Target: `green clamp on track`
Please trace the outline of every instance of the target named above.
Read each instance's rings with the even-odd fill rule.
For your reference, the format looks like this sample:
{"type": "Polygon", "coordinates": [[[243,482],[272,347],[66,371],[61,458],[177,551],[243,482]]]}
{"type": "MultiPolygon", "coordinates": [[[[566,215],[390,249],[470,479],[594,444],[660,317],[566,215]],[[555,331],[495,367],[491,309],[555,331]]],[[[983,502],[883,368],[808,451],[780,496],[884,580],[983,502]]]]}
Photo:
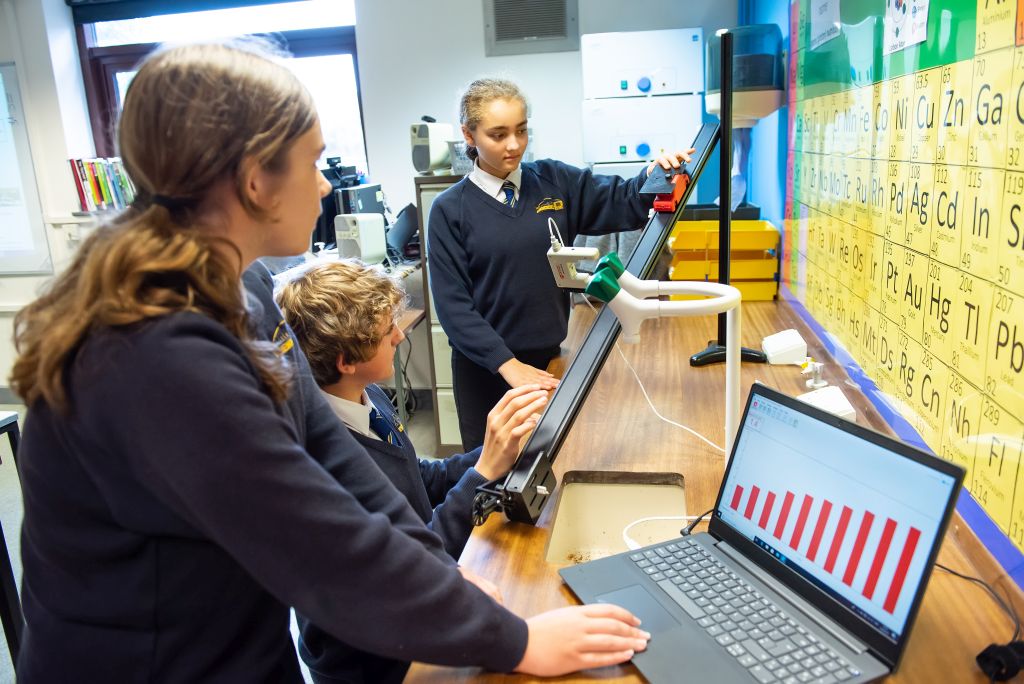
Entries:
{"type": "Polygon", "coordinates": [[[593,296],[608,304],[618,294],[621,289],[615,276],[610,269],[606,268],[595,273],[590,280],[585,290],[586,294],[593,296]]]}
{"type": "Polygon", "coordinates": [[[600,258],[596,265],[595,273],[607,269],[612,271],[616,279],[624,273],[625,269],[617,253],[612,252],[600,258]]]}

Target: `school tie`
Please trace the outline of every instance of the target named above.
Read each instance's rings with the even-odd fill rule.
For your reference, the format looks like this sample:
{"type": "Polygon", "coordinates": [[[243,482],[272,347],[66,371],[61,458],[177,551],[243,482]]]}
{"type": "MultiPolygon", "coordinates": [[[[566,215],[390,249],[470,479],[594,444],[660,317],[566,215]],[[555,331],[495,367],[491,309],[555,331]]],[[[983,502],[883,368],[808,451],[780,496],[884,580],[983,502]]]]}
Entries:
{"type": "Polygon", "coordinates": [[[380,437],[381,440],[389,444],[397,445],[401,443],[398,434],[401,428],[394,425],[391,420],[375,407],[372,407],[369,415],[370,419],[369,423],[371,430],[380,437]]]}
{"type": "Polygon", "coordinates": [[[514,183],[506,180],[502,185],[501,189],[505,196],[504,204],[514,208],[515,205],[515,189],[516,187],[514,183]]]}

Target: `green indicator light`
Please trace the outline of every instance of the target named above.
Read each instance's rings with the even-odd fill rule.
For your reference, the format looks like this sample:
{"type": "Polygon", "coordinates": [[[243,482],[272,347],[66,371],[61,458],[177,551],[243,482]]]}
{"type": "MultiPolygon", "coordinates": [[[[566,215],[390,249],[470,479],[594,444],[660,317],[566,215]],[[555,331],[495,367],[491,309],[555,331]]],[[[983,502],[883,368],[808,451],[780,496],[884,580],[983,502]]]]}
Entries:
{"type": "Polygon", "coordinates": [[[623,145],[619,145],[619,154],[624,156],[627,152],[627,146],[623,145]]]}

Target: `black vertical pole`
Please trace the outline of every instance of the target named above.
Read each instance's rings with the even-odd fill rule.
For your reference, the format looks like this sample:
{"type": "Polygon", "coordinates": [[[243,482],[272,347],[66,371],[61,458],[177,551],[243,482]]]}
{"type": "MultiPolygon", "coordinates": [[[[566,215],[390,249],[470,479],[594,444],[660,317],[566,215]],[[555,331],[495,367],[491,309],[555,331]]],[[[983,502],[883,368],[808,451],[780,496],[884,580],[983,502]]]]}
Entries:
{"type": "MultiPolygon", "coordinates": [[[[719,241],[719,283],[729,284],[731,255],[730,250],[731,224],[731,173],[733,149],[732,144],[732,97],[733,36],[731,32],[725,30],[721,35],[721,57],[720,122],[720,218],[719,241]]],[[[726,344],[726,313],[718,313],[718,345],[724,348],[726,344]]]]}
{"type": "MultiPolygon", "coordinates": [[[[732,143],[733,45],[733,34],[727,30],[719,31],[721,54],[720,122],[719,142],[720,162],[719,283],[730,284],[731,192],[732,143]]],[[[718,340],[711,340],[706,349],[691,356],[690,366],[702,366],[726,361],[725,347],[727,338],[727,320],[725,312],[718,315],[718,340]]],[[[741,347],[741,360],[764,363],[768,360],[763,352],[741,347]]]]}

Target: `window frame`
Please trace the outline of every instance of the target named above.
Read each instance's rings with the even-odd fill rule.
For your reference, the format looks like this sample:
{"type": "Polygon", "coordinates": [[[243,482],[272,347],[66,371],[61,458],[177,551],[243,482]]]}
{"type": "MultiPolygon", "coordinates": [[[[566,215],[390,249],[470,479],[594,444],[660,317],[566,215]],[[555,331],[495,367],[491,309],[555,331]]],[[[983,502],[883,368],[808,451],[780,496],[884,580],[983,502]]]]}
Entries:
{"type": "MultiPolygon", "coordinates": [[[[134,70],[145,57],[158,47],[160,43],[146,43],[101,47],[95,47],[96,36],[93,24],[76,25],[76,34],[91,125],[97,157],[116,157],[115,130],[118,112],[116,75],[121,72],[134,70]]],[[[358,107],[362,124],[364,155],[366,151],[365,118],[363,110],[354,25],[277,32],[269,34],[256,34],[280,41],[295,58],[348,54],[353,62],[358,107]]]]}

